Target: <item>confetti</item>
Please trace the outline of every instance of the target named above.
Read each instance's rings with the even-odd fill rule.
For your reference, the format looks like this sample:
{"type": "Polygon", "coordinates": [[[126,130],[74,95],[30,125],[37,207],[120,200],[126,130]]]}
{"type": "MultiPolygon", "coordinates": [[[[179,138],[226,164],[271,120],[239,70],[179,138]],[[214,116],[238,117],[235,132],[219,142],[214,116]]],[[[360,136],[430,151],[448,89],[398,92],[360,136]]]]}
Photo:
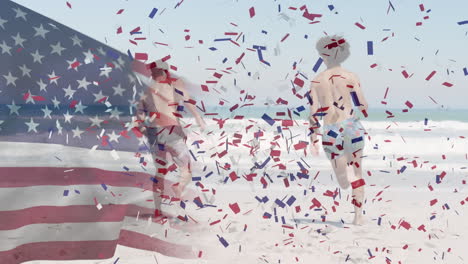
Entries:
{"type": "Polygon", "coordinates": [[[363,30],[366,28],[366,27],[361,24],[358,22],[356,22],[355,25],[363,30]]]}
{"type": "Polygon", "coordinates": [[[251,7],[249,10],[250,19],[251,17],[252,19],[255,15],[255,11],[254,7],[251,7]]]}
{"type": "Polygon", "coordinates": [[[158,10],[157,8],[153,8],[150,14],[149,13],[149,18],[153,19],[156,14],[158,10]]]}
{"type": "Polygon", "coordinates": [[[373,47],[373,43],[372,41],[368,41],[367,44],[367,49],[368,55],[372,55],[374,54],[373,47]]]}

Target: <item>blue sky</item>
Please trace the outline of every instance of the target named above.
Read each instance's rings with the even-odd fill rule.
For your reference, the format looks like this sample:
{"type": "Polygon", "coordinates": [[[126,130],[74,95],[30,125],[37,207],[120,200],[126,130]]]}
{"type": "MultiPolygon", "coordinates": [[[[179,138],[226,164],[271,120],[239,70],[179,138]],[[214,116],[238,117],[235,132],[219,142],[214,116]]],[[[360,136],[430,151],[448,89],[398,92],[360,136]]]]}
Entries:
{"type": "MultiPolygon", "coordinates": [[[[314,44],[325,32],[343,34],[351,46],[351,57],[342,65],[360,76],[363,89],[371,107],[405,108],[405,101],[410,100],[416,108],[433,108],[442,105],[454,108],[468,108],[466,101],[468,97],[468,76],[463,75],[463,68],[468,66],[468,53],[465,48],[468,43],[468,25],[457,25],[458,21],[468,20],[468,1],[420,1],[392,0],[395,10],[387,15],[388,1],[374,0],[357,0],[309,1],[306,5],[309,12],[323,15],[317,24],[309,24],[300,11],[288,10],[290,6],[300,8],[304,2],[282,0],[278,1],[270,0],[207,0],[203,1],[185,0],[178,8],[174,8],[178,1],[121,0],[79,1],[70,0],[73,9],[67,8],[65,0],[34,1],[30,0],[16,0],[14,1],[120,50],[149,53],[151,59],[158,59],[168,55],[172,57],[169,63],[178,67],[178,73],[197,84],[214,79],[212,71],[205,68],[223,69],[231,66],[236,73],[224,75],[216,86],[208,85],[219,89],[222,84],[226,89],[222,94],[194,92],[198,98],[215,104],[221,99],[229,101],[228,107],[238,102],[241,88],[257,96],[255,103],[261,106],[268,98],[275,101],[280,97],[290,102],[291,106],[298,106],[306,103],[292,95],[290,79],[297,72],[292,69],[293,62],[298,62],[297,69],[310,78],[314,77],[313,67],[318,57],[314,44]],[[225,32],[243,32],[245,40],[239,47],[229,42],[213,42],[217,38],[226,38],[225,32]],[[253,45],[267,46],[263,56],[272,66],[267,66],[259,62],[257,53],[245,50],[253,45]],[[135,38],[128,33],[139,25],[143,34],[136,37],[146,37],[147,41],[139,41],[137,46],[130,43],[128,39],[135,38]],[[367,41],[374,41],[374,56],[367,55],[367,41]],[[242,61],[245,67],[233,63],[243,52],[247,53],[242,61]],[[388,86],[387,106],[379,104],[388,86]],[[159,9],[153,20],[148,16],[154,7],[159,9]],[[279,16],[278,5],[283,13],[290,18],[289,22],[279,16]],[[438,73],[429,81],[424,80],[434,69],[438,73]],[[403,69],[414,76],[406,80],[402,74],[403,69]],[[256,15],[250,19],[249,12],[250,7],[255,7],[256,15]],[[152,44],[155,42],[169,43],[169,47],[152,44]],[[357,28],[356,21],[365,26],[365,30],[357,28]],[[261,79],[257,81],[248,76],[248,72],[261,79]],[[454,83],[450,88],[443,86],[443,82],[454,83]],[[274,50],[278,46],[281,53],[276,57],[274,50]],[[116,29],[121,26],[123,34],[116,34],[116,29]],[[287,33],[291,35],[283,42],[279,42],[287,33]],[[440,105],[434,104],[427,96],[434,98],[440,105]],[[425,12],[420,11],[419,4],[424,4],[425,12]],[[116,15],[118,9],[125,9],[122,14],[116,15]],[[333,5],[335,9],[331,12],[327,5],[333,5]],[[191,37],[188,42],[184,38],[187,33],[191,37]],[[217,51],[210,51],[208,47],[216,47],[217,51]],[[379,64],[374,69],[369,67],[374,63],[379,64]],[[422,26],[416,26],[416,22],[423,22],[422,26]],[[199,44],[197,40],[203,40],[204,44],[199,44]],[[222,63],[224,57],[228,59],[226,63],[222,63]],[[233,86],[236,78],[237,87],[233,86]],[[388,36],[385,42],[380,41],[388,36]]],[[[320,71],[325,69],[323,64],[320,71]]]]}

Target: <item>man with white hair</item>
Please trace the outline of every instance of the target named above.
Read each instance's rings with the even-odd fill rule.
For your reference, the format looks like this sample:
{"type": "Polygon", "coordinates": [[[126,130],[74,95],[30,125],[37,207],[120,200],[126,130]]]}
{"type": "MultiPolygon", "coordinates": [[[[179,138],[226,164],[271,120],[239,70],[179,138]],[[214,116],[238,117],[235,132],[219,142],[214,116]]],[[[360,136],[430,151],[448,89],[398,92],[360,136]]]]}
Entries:
{"type": "Polygon", "coordinates": [[[314,155],[318,155],[318,149],[317,130],[320,126],[317,116],[323,117],[322,136],[322,145],[326,156],[330,160],[338,182],[341,188],[346,189],[352,186],[352,202],[355,208],[355,214],[353,223],[359,225],[363,224],[362,208],[364,199],[364,181],[362,177],[362,168],[361,163],[365,137],[365,131],[355,114],[353,106],[359,109],[366,117],[368,105],[362,92],[358,76],[342,67],[341,64],[350,56],[349,43],[342,37],[335,35],[322,37],[316,44],[316,48],[327,67],[327,69],[316,76],[312,82],[308,96],[311,107],[310,123],[311,127],[311,150],[314,155]]]}

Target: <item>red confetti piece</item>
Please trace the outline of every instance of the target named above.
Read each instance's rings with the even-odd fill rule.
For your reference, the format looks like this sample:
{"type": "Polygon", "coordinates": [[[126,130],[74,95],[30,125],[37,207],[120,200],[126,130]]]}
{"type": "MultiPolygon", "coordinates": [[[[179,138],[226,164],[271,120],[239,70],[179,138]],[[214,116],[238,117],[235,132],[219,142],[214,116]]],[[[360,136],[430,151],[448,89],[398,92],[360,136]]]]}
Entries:
{"type": "Polygon", "coordinates": [[[426,78],[425,80],[428,81],[436,74],[436,71],[432,71],[426,78]]]}
{"type": "Polygon", "coordinates": [[[146,53],[135,53],[135,55],[134,55],[136,60],[141,60],[145,61],[148,60],[148,54],[146,53]]]}
{"type": "Polygon", "coordinates": [[[364,179],[361,179],[357,180],[351,183],[352,189],[355,189],[365,185],[365,183],[364,179]]]}
{"type": "Polygon", "coordinates": [[[288,32],[281,40],[280,42],[282,42],[288,38],[290,34],[288,32]]]}
{"type": "Polygon", "coordinates": [[[430,206],[432,206],[438,202],[438,200],[436,199],[434,199],[430,201],[430,206]]]}
{"type": "Polygon", "coordinates": [[[68,2],[66,2],[67,6],[71,9],[72,7],[70,3],[68,2]]]}
{"type": "Polygon", "coordinates": [[[409,230],[411,228],[411,224],[403,220],[400,224],[400,226],[401,226],[406,229],[409,230]]]}
{"type": "Polygon", "coordinates": [[[364,30],[366,27],[361,24],[358,22],[356,22],[355,25],[360,28],[364,30]]]}
{"type": "Polygon", "coordinates": [[[251,7],[249,10],[250,19],[251,17],[252,19],[255,15],[255,11],[254,7],[251,7]]]}
{"type": "Polygon", "coordinates": [[[377,64],[373,63],[375,64],[373,64],[369,67],[374,68],[379,65],[377,64]]]}
{"type": "Polygon", "coordinates": [[[443,82],[445,83],[441,84],[447,87],[451,87],[454,85],[452,84],[447,82],[443,82]]]}
{"type": "Polygon", "coordinates": [[[408,78],[409,76],[407,72],[405,71],[407,70],[403,70],[402,73],[404,77],[404,78],[408,78]]]}
{"type": "Polygon", "coordinates": [[[73,63],[72,62],[71,66],[73,69],[79,66],[80,64],[81,63],[77,61],[73,63]]]}
{"type": "Polygon", "coordinates": [[[240,211],[240,209],[237,203],[233,203],[235,204],[229,204],[230,209],[236,214],[238,214],[240,211]]]}
{"type": "Polygon", "coordinates": [[[118,15],[123,13],[124,9],[120,9],[116,14],[118,15]]]}
{"type": "Polygon", "coordinates": [[[38,101],[45,101],[45,98],[42,96],[32,96],[33,100],[38,101]]]}
{"type": "Polygon", "coordinates": [[[172,56],[168,55],[164,57],[160,60],[163,62],[164,62],[170,59],[171,57],[172,56]]]}
{"type": "Polygon", "coordinates": [[[304,81],[298,78],[295,78],[294,83],[296,85],[297,85],[302,88],[304,84],[304,81]]]}
{"type": "Polygon", "coordinates": [[[420,7],[420,11],[424,11],[425,9],[423,4],[420,4],[419,7],[420,7]]]}
{"type": "Polygon", "coordinates": [[[413,106],[413,105],[410,101],[406,101],[405,104],[407,106],[410,108],[414,107],[413,106]]]}

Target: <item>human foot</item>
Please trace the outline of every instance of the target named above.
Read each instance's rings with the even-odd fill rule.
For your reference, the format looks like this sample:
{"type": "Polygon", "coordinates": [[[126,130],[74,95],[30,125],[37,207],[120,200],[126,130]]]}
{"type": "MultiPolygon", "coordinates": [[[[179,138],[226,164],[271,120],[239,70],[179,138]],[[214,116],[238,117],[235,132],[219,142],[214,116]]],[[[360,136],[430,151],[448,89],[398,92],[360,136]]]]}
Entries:
{"type": "Polygon", "coordinates": [[[365,220],[363,215],[361,214],[357,214],[359,215],[355,215],[353,222],[354,225],[356,225],[360,226],[365,224],[365,220]]]}

